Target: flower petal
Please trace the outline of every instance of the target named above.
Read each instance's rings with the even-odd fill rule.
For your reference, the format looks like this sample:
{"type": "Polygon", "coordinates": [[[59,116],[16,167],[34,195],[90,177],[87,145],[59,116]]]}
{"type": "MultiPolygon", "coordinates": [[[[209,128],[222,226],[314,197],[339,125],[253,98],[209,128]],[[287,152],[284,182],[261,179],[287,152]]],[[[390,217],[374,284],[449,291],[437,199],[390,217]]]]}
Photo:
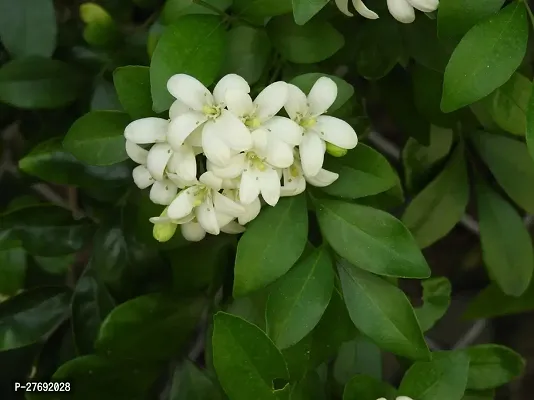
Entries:
{"type": "Polygon", "coordinates": [[[194,195],[194,188],[187,188],[189,189],[182,190],[170,204],[167,211],[167,215],[172,219],[179,219],[183,218],[192,212],[194,205],[195,198],[194,195]]]}
{"type": "Polygon", "coordinates": [[[132,170],[132,175],[134,182],[139,189],[144,189],[148,187],[154,183],[154,179],[148,170],[144,165],[140,165],[132,170]]]}
{"type": "Polygon", "coordinates": [[[224,166],[228,164],[231,158],[231,150],[224,140],[221,139],[219,134],[213,121],[208,121],[205,125],[202,136],[202,145],[206,158],[215,165],[220,166],[224,166]]]}
{"type": "Polygon", "coordinates": [[[336,83],[331,78],[325,77],[321,77],[314,84],[307,98],[311,115],[316,116],[324,114],[332,105],[336,99],[338,94],[338,88],[336,83]]]}
{"type": "Polygon", "coordinates": [[[246,161],[244,153],[240,153],[230,158],[229,163],[225,166],[221,167],[212,163],[209,159],[206,164],[208,171],[212,171],[214,174],[223,179],[233,179],[239,177],[242,173],[246,166],[246,161]]]}
{"type": "Polygon", "coordinates": [[[439,4],[439,0],[407,0],[410,5],[416,9],[423,12],[427,13],[435,11],[438,8],[439,4]]]}
{"type": "Polygon", "coordinates": [[[284,117],[276,116],[271,119],[263,124],[263,128],[268,130],[269,134],[277,137],[277,138],[290,145],[296,146],[300,144],[303,134],[303,128],[291,119],[284,117]]]}
{"type": "Polygon", "coordinates": [[[339,174],[323,169],[321,169],[317,175],[313,176],[306,176],[306,181],[312,185],[318,187],[324,187],[328,186],[338,179],[339,174]]]}
{"type": "Polygon", "coordinates": [[[321,138],[326,141],[344,149],[352,149],[357,146],[358,140],[357,135],[354,129],[346,122],[338,118],[323,115],[317,118],[317,122],[313,129],[319,133],[321,138]]]}
{"type": "Polygon", "coordinates": [[[217,191],[221,190],[222,184],[222,179],[216,176],[213,172],[209,171],[207,171],[200,176],[199,181],[209,187],[213,190],[217,191]]]}
{"type": "Polygon", "coordinates": [[[242,173],[239,189],[239,196],[240,202],[244,205],[250,204],[257,199],[260,193],[259,180],[255,172],[252,168],[248,168],[242,173]]]}
{"type": "Polygon", "coordinates": [[[252,100],[249,94],[243,91],[237,90],[227,90],[225,98],[225,102],[228,109],[231,112],[236,116],[241,118],[249,115],[253,112],[254,108],[252,100]]]}
{"type": "Polygon", "coordinates": [[[124,134],[126,139],[137,144],[149,144],[159,142],[164,142],[166,139],[168,126],[169,124],[168,120],[154,117],[150,117],[137,120],[132,122],[126,126],[124,134]]]}
{"type": "Polygon", "coordinates": [[[322,139],[314,132],[308,130],[304,136],[302,142],[299,147],[299,151],[303,170],[306,175],[315,176],[320,170],[324,161],[325,145],[322,139]]]}
{"type": "Polygon", "coordinates": [[[264,171],[258,174],[261,194],[266,203],[272,206],[276,205],[280,197],[280,182],[279,177],[277,171],[271,168],[269,168],[264,171]]]}
{"type": "Polygon", "coordinates": [[[240,76],[236,74],[229,74],[221,78],[214,88],[213,94],[215,101],[218,104],[224,103],[227,91],[234,90],[240,91],[246,93],[250,93],[250,87],[245,79],[240,76]]]}
{"type": "Polygon", "coordinates": [[[252,138],[249,130],[242,121],[228,110],[222,110],[221,115],[213,122],[213,127],[218,133],[222,140],[232,149],[240,152],[241,151],[249,150],[252,146],[252,138]]]}
{"type": "Polygon", "coordinates": [[[233,217],[237,217],[245,213],[245,209],[243,206],[220,193],[214,193],[214,206],[217,212],[223,213],[233,217]]]}
{"type": "Polygon", "coordinates": [[[191,186],[198,184],[198,182],[196,178],[192,180],[185,180],[177,174],[175,173],[167,172],[167,178],[173,182],[177,187],[182,189],[191,186]]]}
{"type": "Polygon", "coordinates": [[[376,13],[371,10],[364,4],[362,0],[353,0],[353,4],[357,12],[362,16],[368,19],[378,19],[379,17],[376,13]]]}
{"type": "Polygon", "coordinates": [[[162,180],[164,176],[165,169],[172,155],[172,150],[170,146],[166,143],[157,143],[149,150],[147,160],[147,167],[154,179],[158,180],[162,180]]]}
{"type": "Polygon", "coordinates": [[[387,0],[387,6],[390,13],[396,20],[402,23],[412,23],[415,19],[415,12],[413,7],[409,4],[407,0],[387,0]]]}
{"type": "Polygon", "coordinates": [[[290,167],[293,163],[294,159],[292,146],[289,145],[275,138],[270,138],[267,150],[266,161],[274,167],[279,168],[285,168],[290,167]]]}
{"type": "Polygon", "coordinates": [[[204,105],[213,105],[213,97],[209,90],[199,81],[195,78],[189,75],[183,74],[177,74],[170,78],[167,84],[167,88],[170,94],[191,108],[196,111],[202,111],[204,105]]]}
{"type": "Polygon", "coordinates": [[[188,241],[197,242],[202,240],[206,236],[206,232],[199,223],[195,222],[191,222],[180,225],[181,232],[183,237],[188,241]]]}
{"type": "Polygon", "coordinates": [[[279,81],[271,84],[262,90],[253,102],[256,107],[255,116],[260,119],[261,122],[265,122],[274,116],[283,108],[287,101],[288,97],[288,84],[285,82],[279,81]]]}
{"type": "Polygon", "coordinates": [[[288,98],[286,103],[284,107],[287,113],[292,120],[297,120],[298,114],[303,115],[307,114],[308,110],[307,99],[305,93],[301,89],[294,85],[288,83],[288,98]]]}
{"type": "Polygon", "coordinates": [[[246,231],[246,228],[234,221],[232,221],[227,224],[221,227],[221,231],[228,234],[238,234],[242,233],[246,231]]]}
{"type": "Polygon", "coordinates": [[[150,193],[150,200],[156,204],[165,205],[169,205],[173,200],[176,196],[178,189],[176,185],[169,180],[162,181],[156,181],[152,186],[150,193]]]}
{"type": "Polygon", "coordinates": [[[203,123],[208,119],[204,114],[196,112],[190,112],[182,115],[174,119],[170,122],[167,136],[167,140],[173,149],[178,149],[184,142],[196,129],[201,128],[203,123]]]}
{"type": "Polygon", "coordinates": [[[245,225],[256,218],[259,214],[261,210],[261,202],[258,196],[256,199],[249,204],[244,206],[245,210],[244,214],[238,217],[238,221],[240,225],[245,225]]]}
{"type": "Polygon", "coordinates": [[[149,151],[134,143],[128,140],[126,140],[125,148],[126,150],[127,155],[135,162],[139,164],[146,164],[147,160],[148,152],[149,151]]]}
{"type": "Polygon", "coordinates": [[[281,196],[284,197],[291,196],[295,196],[301,193],[305,190],[306,186],[306,181],[300,169],[299,170],[300,173],[294,177],[289,168],[283,170],[284,185],[281,188],[281,196]]]}
{"type": "Polygon", "coordinates": [[[195,152],[196,150],[198,155],[202,153],[202,140],[203,124],[200,124],[187,138],[184,142],[193,147],[196,147],[195,152]]]}
{"type": "Polygon", "coordinates": [[[217,218],[213,204],[213,202],[209,198],[200,205],[195,209],[195,213],[197,220],[204,230],[209,233],[217,236],[220,232],[220,228],[217,221],[217,218]]]}
{"type": "Polygon", "coordinates": [[[168,171],[176,174],[186,181],[191,181],[196,179],[197,171],[197,165],[195,155],[193,149],[185,144],[180,147],[178,151],[175,151],[169,161],[168,166],[168,171]]]}
{"type": "Polygon", "coordinates": [[[349,10],[348,6],[349,2],[349,0],[335,0],[335,3],[339,10],[346,15],[350,17],[354,16],[353,15],[349,10]]]}
{"type": "Polygon", "coordinates": [[[175,100],[177,101],[174,101],[169,110],[169,118],[172,119],[176,118],[180,116],[189,112],[193,111],[191,108],[181,101],[179,100],[175,100]]]}

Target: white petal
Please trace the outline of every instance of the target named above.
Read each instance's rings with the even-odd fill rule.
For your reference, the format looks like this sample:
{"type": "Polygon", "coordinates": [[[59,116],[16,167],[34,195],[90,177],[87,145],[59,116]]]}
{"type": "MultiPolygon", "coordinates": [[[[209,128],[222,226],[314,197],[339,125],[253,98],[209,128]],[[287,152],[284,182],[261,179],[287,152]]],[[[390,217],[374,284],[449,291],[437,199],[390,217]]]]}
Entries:
{"type": "Polygon", "coordinates": [[[288,84],[284,82],[280,81],[271,84],[262,90],[262,91],[256,98],[254,102],[256,108],[255,116],[261,120],[259,121],[265,122],[274,116],[283,108],[287,101],[288,97],[288,84]]]}
{"type": "Polygon", "coordinates": [[[196,129],[201,128],[203,123],[208,119],[204,114],[196,112],[190,112],[182,115],[174,119],[170,122],[167,136],[167,140],[173,149],[178,149],[184,142],[196,129]]]}
{"type": "Polygon", "coordinates": [[[350,17],[354,16],[353,15],[349,10],[348,6],[349,2],[349,0],[335,0],[335,3],[341,12],[350,17]]]}
{"type": "Polygon", "coordinates": [[[172,202],[176,195],[178,189],[176,185],[169,180],[162,181],[156,181],[153,185],[150,191],[150,200],[156,204],[164,205],[168,205],[172,202]]]}
{"type": "Polygon", "coordinates": [[[200,224],[195,222],[190,222],[180,226],[182,234],[185,239],[189,241],[196,242],[201,241],[206,235],[206,231],[202,228],[200,224]]]}
{"type": "Polygon", "coordinates": [[[312,185],[318,187],[324,187],[328,186],[338,179],[339,174],[323,169],[321,169],[317,175],[313,176],[306,176],[306,181],[312,185]]]}
{"type": "Polygon", "coordinates": [[[303,133],[303,128],[291,119],[278,116],[276,116],[271,119],[263,124],[263,128],[268,130],[270,135],[274,135],[274,136],[288,144],[295,146],[299,145],[302,139],[303,133]]]}
{"type": "Polygon", "coordinates": [[[237,90],[230,90],[226,92],[225,101],[227,108],[231,112],[236,116],[241,118],[249,115],[253,112],[254,108],[252,100],[249,94],[243,91],[237,90]]]}
{"type": "Polygon", "coordinates": [[[165,169],[172,155],[172,150],[170,146],[166,143],[157,143],[149,150],[147,160],[147,167],[154,179],[158,180],[162,180],[164,176],[165,169]]]}
{"type": "Polygon", "coordinates": [[[245,210],[243,206],[220,193],[214,193],[214,205],[217,212],[223,213],[233,217],[237,217],[245,213],[245,210]]]}
{"type": "Polygon", "coordinates": [[[293,153],[293,147],[275,138],[272,138],[269,142],[267,152],[266,161],[271,165],[277,168],[285,168],[289,167],[293,164],[294,160],[293,153]]]}
{"type": "Polygon", "coordinates": [[[222,139],[230,148],[239,152],[242,151],[249,150],[252,146],[252,138],[249,130],[242,121],[228,110],[223,110],[220,116],[213,122],[213,127],[218,133],[222,139]]]}
{"type": "Polygon", "coordinates": [[[409,4],[407,0],[387,0],[388,9],[392,16],[398,21],[402,23],[412,23],[415,19],[415,12],[413,7],[409,4]]]}
{"type": "Polygon", "coordinates": [[[128,140],[126,140],[125,148],[128,155],[133,161],[139,164],[146,164],[147,161],[148,151],[135,143],[128,140]]]}
{"type": "Polygon", "coordinates": [[[362,16],[369,19],[378,19],[379,17],[376,13],[371,10],[364,4],[362,0],[353,0],[353,4],[357,12],[362,16]]]}
{"type": "Polygon", "coordinates": [[[209,198],[200,205],[195,209],[195,213],[197,220],[204,230],[209,233],[217,236],[220,232],[220,228],[218,224],[213,202],[209,198]]]}
{"type": "Polygon", "coordinates": [[[200,176],[199,181],[214,190],[217,191],[221,190],[222,183],[222,179],[216,176],[213,172],[209,171],[206,172],[200,176]]]}
{"type": "Polygon", "coordinates": [[[140,189],[144,189],[148,187],[154,183],[154,179],[148,170],[144,165],[140,165],[132,170],[132,175],[134,182],[140,189]]]}
{"type": "Polygon", "coordinates": [[[398,400],[413,400],[413,399],[407,396],[399,396],[395,399],[398,400]]]}
{"type": "Polygon", "coordinates": [[[168,216],[172,219],[179,219],[183,218],[192,212],[194,205],[195,198],[194,195],[194,188],[187,188],[189,189],[182,190],[169,206],[167,212],[168,216]]]}
{"type": "Polygon", "coordinates": [[[251,135],[253,143],[253,148],[255,153],[260,156],[264,157],[267,151],[269,142],[269,132],[263,128],[259,128],[250,133],[251,135]]]}
{"type": "Polygon", "coordinates": [[[240,202],[244,205],[250,204],[257,199],[260,193],[259,178],[253,169],[249,168],[242,173],[241,180],[239,190],[239,196],[240,202]]]}
{"type": "Polygon", "coordinates": [[[240,184],[240,179],[223,179],[222,189],[238,189],[240,184]]]}
{"type": "Polygon", "coordinates": [[[246,166],[246,161],[244,152],[232,157],[227,165],[227,166],[220,167],[208,160],[206,164],[207,170],[212,172],[219,177],[225,179],[233,179],[239,177],[242,173],[246,166]]]}
{"type": "Polygon", "coordinates": [[[279,177],[277,171],[271,168],[269,168],[258,174],[261,194],[266,203],[272,206],[276,205],[280,197],[280,182],[279,177]]]}
{"type": "Polygon", "coordinates": [[[170,223],[173,221],[167,216],[160,216],[158,217],[153,217],[149,218],[149,221],[154,224],[163,224],[170,223]]]}
{"type": "Polygon", "coordinates": [[[228,234],[238,234],[243,233],[246,229],[246,228],[234,221],[231,221],[231,222],[222,227],[221,226],[221,231],[228,234]]]}
{"type": "Polygon", "coordinates": [[[322,139],[314,132],[308,131],[304,136],[302,142],[299,147],[299,151],[303,170],[306,175],[315,176],[320,170],[323,164],[324,160],[325,145],[322,139]]]}
{"type": "Polygon", "coordinates": [[[169,118],[172,119],[179,117],[179,116],[187,113],[193,111],[191,108],[184,103],[179,100],[175,100],[177,101],[174,101],[169,110],[169,118]]]}
{"type": "Polygon", "coordinates": [[[169,124],[168,120],[152,117],[137,120],[132,122],[127,126],[126,126],[124,134],[126,139],[137,144],[147,144],[166,141],[166,139],[168,126],[169,124]]]}
{"type": "Polygon", "coordinates": [[[195,151],[197,152],[196,155],[202,153],[202,139],[203,125],[201,125],[193,131],[187,138],[184,142],[191,146],[196,148],[195,151]]]}
{"type": "Polygon", "coordinates": [[[213,95],[216,103],[220,104],[225,102],[225,98],[227,91],[231,90],[235,90],[240,91],[246,93],[250,93],[250,87],[244,78],[238,75],[234,74],[228,74],[221,79],[214,88],[213,95]]]}
{"type": "Polygon", "coordinates": [[[299,173],[300,172],[297,176],[293,176],[289,168],[283,170],[284,185],[281,188],[281,197],[291,196],[295,196],[301,193],[305,190],[306,186],[306,181],[300,169],[299,173]]]}
{"type": "Polygon", "coordinates": [[[315,116],[324,114],[333,104],[337,97],[338,91],[337,84],[331,78],[325,77],[321,77],[314,84],[307,98],[308,100],[310,113],[315,116]]]}
{"type": "Polygon", "coordinates": [[[286,111],[291,119],[296,120],[297,118],[297,114],[303,115],[308,113],[307,99],[305,93],[295,85],[288,84],[288,98],[286,103],[284,107],[286,111]]]}
{"type": "Polygon", "coordinates": [[[209,121],[205,124],[202,136],[202,145],[206,158],[212,163],[219,166],[224,166],[228,164],[231,158],[231,150],[227,144],[221,139],[219,134],[213,121],[209,121]]]}
{"type": "Polygon", "coordinates": [[[358,140],[357,135],[354,129],[346,122],[338,118],[327,116],[321,116],[317,118],[317,123],[312,129],[319,132],[322,139],[339,147],[346,149],[352,149],[357,146],[358,140]]]}
{"type": "Polygon", "coordinates": [[[205,105],[213,105],[213,97],[207,88],[199,81],[194,77],[184,74],[177,74],[170,78],[167,84],[167,88],[170,94],[194,110],[201,112],[205,105]]]}
{"type": "Polygon", "coordinates": [[[177,187],[182,189],[191,186],[198,184],[198,182],[196,178],[192,180],[185,180],[177,174],[175,173],[167,172],[167,178],[173,182],[177,187]]]}
{"type": "Polygon", "coordinates": [[[439,4],[439,0],[407,0],[410,5],[415,8],[421,11],[426,13],[435,11],[438,8],[439,4]]]}
{"type": "Polygon", "coordinates": [[[245,225],[256,218],[259,214],[261,210],[261,202],[258,196],[256,199],[249,204],[244,206],[245,210],[244,214],[238,217],[238,221],[240,225],[245,225]]]}
{"type": "Polygon", "coordinates": [[[168,172],[176,174],[186,181],[190,181],[195,180],[197,173],[197,165],[195,155],[193,150],[191,147],[184,144],[176,151],[174,153],[169,161],[168,168],[168,172]]]}

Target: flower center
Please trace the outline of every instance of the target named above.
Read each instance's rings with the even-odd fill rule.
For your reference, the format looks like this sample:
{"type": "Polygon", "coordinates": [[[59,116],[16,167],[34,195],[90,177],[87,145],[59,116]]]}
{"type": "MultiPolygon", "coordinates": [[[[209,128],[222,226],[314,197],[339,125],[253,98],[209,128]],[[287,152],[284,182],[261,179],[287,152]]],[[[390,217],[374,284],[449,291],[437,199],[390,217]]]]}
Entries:
{"type": "Polygon", "coordinates": [[[202,109],[202,111],[208,118],[212,118],[213,119],[218,118],[221,114],[221,107],[219,106],[214,106],[204,105],[202,109]]]}
{"type": "Polygon", "coordinates": [[[317,121],[315,118],[311,117],[307,118],[302,118],[299,123],[300,126],[306,129],[312,128],[312,127],[316,125],[317,121]]]}
{"type": "Polygon", "coordinates": [[[257,118],[249,116],[245,118],[244,122],[247,127],[251,129],[256,129],[260,127],[261,125],[261,121],[257,118]]]}
{"type": "Polygon", "coordinates": [[[198,207],[199,206],[203,203],[209,192],[209,188],[205,185],[197,185],[195,188],[193,193],[194,197],[194,201],[193,203],[194,207],[198,207]]]}
{"type": "Polygon", "coordinates": [[[267,167],[263,159],[258,156],[253,152],[246,152],[246,157],[251,165],[256,169],[260,171],[264,171],[267,167]]]}
{"type": "Polygon", "coordinates": [[[299,170],[295,164],[293,164],[289,169],[290,175],[295,178],[299,176],[299,170]]]}

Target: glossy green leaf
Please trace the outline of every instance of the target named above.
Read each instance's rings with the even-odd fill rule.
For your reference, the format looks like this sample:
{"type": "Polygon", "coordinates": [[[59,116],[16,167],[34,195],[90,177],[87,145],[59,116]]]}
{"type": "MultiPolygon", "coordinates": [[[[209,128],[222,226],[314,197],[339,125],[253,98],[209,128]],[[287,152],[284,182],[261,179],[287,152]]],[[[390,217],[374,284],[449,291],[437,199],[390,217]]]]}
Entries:
{"type": "Polygon", "coordinates": [[[283,275],[291,268],[301,255],[307,242],[308,220],[305,195],[298,196],[281,199],[276,206],[264,209],[260,215],[248,225],[246,230],[239,242],[237,252],[234,275],[234,286],[233,290],[234,296],[242,296],[262,288],[271,283],[283,275]]]}
{"type": "Polygon", "coordinates": [[[64,275],[72,264],[75,262],[76,254],[69,254],[67,255],[54,257],[50,257],[34,256],[34,259],[41,269],[45,271],[50,274],[64,275]]]}
{"type": "Polygon", "coordinates": [[[406,227],[398,220],[386,212],[366,206],[325,199],[318,201],[317,210],[317,216],[323,236],[330,245],[339,255],[358,267],[380,275],[400,277],[419,278],[427,278],[430,274],[429,268],[414,239],[406,227]],[[353,245],[358,242],[358,246],[353,245]]]}
{"type": "Polygon", "coordinates": [[[46,57],[50,57],[54,52],[56,45],[57,26],[53,0],[18,0],[14,2],[9,0],[0,0],[0,37],[1,41],[10,54],[15,58],[20,58],[33,55],[46,57]]]}
{"type": "Polygon", "coordinates": [[[431,329],[445,314],[450,304],[451,292],[451,283],[446,277],[435,277],[422,282],[423,290],[423,305],[415,309],[416,316],[423,331],[425,332],[431,329]]]}
{"type": "Polygon", "coordinates": [[[466,389],[469,366],[469,357],[461,352],[451,352],[443,354],[439,357],[435,357],[433,361],[418,362],[414,363],[406,373],[399,387],[399,394],[422,400],[461,400],[466,389]]]}
{"type": "Polygon", "coordinates": [[[291,270],[274,285],[270,293],[266,310],[267,332],[279,349],[284,349],[295,344],[305,337],[319,322],[329,303],[334,286],[334,273],[331,258],[326,248],[319,248],[307,257],[298,262],[291,270]]]}
{"type": "Polygon", "coordinates": [[[475,146],[478,153],[488,167],[499,184],[505,191],[510,198],[529,213],[534,213],[534,186],[525,184],[525,182],[534,182],[534,161],[530,156],[524,143],[514,139],[494,134],[482,132],[472,132],[469,137],[475,146]]]}
{"type": "Polygon", "coordinates": [[[148,67],[140,66],[127,66],[118,68],[114,71],[113,78],[119,99],[125,111],[129,114],[132,119],[136,119],[155,116],[156,115],[152,108],[152,102],[150,80],[150,71],[148,67]]]}
{"type": "Polygon", "coordinates": [[[13,60],[0,67],[0,101],[18,108],[27,109],[51,109],[63,107],[72,102],[78,97],[80,89],[80,76],[74,68],[60,61],[34,56],[21,59],[13,60]]]}
{"type": "Polygon", "coordinates": [[[488,18],[499,11],[505,1],[503,0],[442,0],[439,5],[438,14],[438,33],[439,37],[445,39],[458,40],[476,24],[488,18]]]}
{"type": "Polygon", "coordinates": [[[265,30],[244,25],[240,25],[235,27],[228,32],[228,50],[224,60],[223,69],[224,73],[234,73],[240,75],[251,85],[257,82],[264,71],[271,56],[271,45],[269,39],[265,30]]]}
{"type": "Polygon", "coordinates": [[[233,8],[238,14],[253,17],[269,17],[283,14],[290,13],[292,9],[292,0],[233,0],[233,8]]]}
{"type": "Polygon", "coordinates": [[[526,116],[526,142],[529,153],[532,159],[534,160],[534,91],[533,89],[527,105],[526,116]]]}
{"type": "Polygon", "coordinates": [[[512,75],[521,63],[525,55],[528,37],[528,22],[524,3],[517,2],[511,4],[495,15],[473,27],[463,38],[453,53],[445,71],[445,75],[441,107],[444,112],[450,112],[475,102],[488,95],[509,80],[512,75]]]}
{"type": "Polygon", "coordinates": [[[329,0],[292,0],[293,14],[295,22],[299,25],[303,25],[307,23],[314,16],[325,7],[329,0]]]}
{"type": "Polygon", "coordinates": [[[42,287],[23,292],[0,303],[0,350],[3,351],[20,348],[26,346],[45,340],[68,316],[69,296],[65,289],[52,287],[42,287]]]}
{"type": "Polygon", "coordinates": [[[191,299],[177,300],[158,293],[141,296],[128,301],[118,306],[107,316],[102,325],[95,345],[97,353],[118,359],[157,361],[170,359],[178,353],[189,340],[203,306],[203,302],[197,299],[191,299]]]}
{"type": "Polygon", "coordinates": [[[355,199],[374,195],[385,192],[393,187],[397,184],[398,176],[386,158],[380,153],[368,146],[361,143],[353,149],[348,151],[346,155],[339,158],[327,157],[325,161],[325,169],[339,174],[339,178],[332,184],[322,189],[327,193],[334,196],[346,199],[355,199]]]}
{"type": "Polygon", "coordinates": [[[492,390],[476,391],[470,390],[466,390],[466,391],[462,400],[494,400],[495,396],[495,392],[492,390]]]}
{"type": "Polygon", "coordinates": [[[382,366],[383,362],[382,352],[379,347],[364,336],[360,335],[356,339],[343,343],[340,348],[334,363],[333,376],[338,383],[345,385],[356,375],[365,375],[377,379],[381,379],[383,372],[382,366]]]}
{"type": "Polygon", "coordinates": [[[428,359],[430,354],[412,307],[407,297],[400,289],[383,279],[353,266],[343,261],[337,264],[343,291],[344,300],[352,320],[358,330],[375,342],[380,348],[411,359],[428,359]]]}
{"type": "Polygon", "coordinates": [[[526,362],[520,355],[509,348],[504,346],[493,344],[484,344],[466,348],[465,353],[469,356],[470,360],[467,388],[471,389],[480,390],[497,388],[518,378],[524,373],[526,362]]]}
{"type": "MultiPolygon", "coordinates": [[[[196,14],[210,14],[217,15],[218,13],[213,9],[197,3],[193,0],[167,0],[164,5],[161,15],[162,22],[167,25],[175,23],[179,20],[179,18],[185,15],[196,14]]],[[[205,0],[204,3],[211,6],[217,10],[224,11],[232,4],[232,0],[205,0]]]]}
{"type": "Polygon", "coordinates": [[[412,233],[421,248],[428,247],[449,233],[463,217],[469,200],[469,184],[464,154],[464,146],[459,144],[442,172],[421,192],[416,196],[408,206],[403,215],[402,220],[412,233]]]}
{"type": "Polygon", "coordinates": [[[534,310],[534,281],[531,280],[530,286],[521,296],[517,297],[508,296],[500,290],[497,284],[493,283],[478,294],[466,310],[465,317],[473,319],[490,318],[501,316],[518,314],[534,310]]]}
{"type": "Polygon", "coordinates": [[[288,61],[300,64],[310,64],[322,61],[329,58],[336,53],[343,47],[345,42],[343,35],[334,28],[329,22],[317,20],[313,20],[302,26],[297,25],[290,15],[274,18],[267,24],[267,31],[273,45],[280,53],[288,61]]]}
{"type": "Polygon", "coordinates": [[[122,111],[123,109],[119,101],[115,87],[112,83],[104,79],[97,79],[97,80],[94,86],[93,93],[91,100],[90,109],[92,111],[107,110],[111,110],[122,111]]]}
{"type": "Polygon", "coordinates": [[[260,400],[271,400],[276,399],[274,381],[280,379],[285,380],[289,379],[287,368],[282,355],[269,338],[256,326],[238,317],[221,312],[214,315],[213,348],[213,361],[219,380],[227,395],[234,400],[248,400],[252,398],[260,400]]]}
{"type": "Polygon", "coordinates": [[[293,384],[289,389],[290,395],[289,400],[325,400],[325,390],[324,385],[316,371],[309,371],[303,379],[293,384]]]}
{"type": "Polygon", "coordinates": [[[11,296],[16,294],[20,290],[24,289],[24,282],[26,274],[27,260],[26,261],[27,256],[26,252],[21,247],[15,247],[10,249],[0,250],[0,295],[11,296]]]}
{"type": "Polygon", "coordinates": [[[499,286],[504,293],[513,296],[519,296],[528,288],[534,268],[534,252],[531,237],[520,216],[513,206],[496,193],[492,189],[482,182],[477,182],[477,191],[478,215],[483,259],[490,276],[499,286]]]}
{"type": "Polygon", "coordinates": [[[187,359],[182,366],[176,368],[174,375],[170,396],[170,400],[194,399],[197,400],[218,400],[222,399],[222,395],[209,377],[194,364],[187,359]]]}
{"type": "Polygon", "coordinates": [[[356,375],[345,386],[343,394],[343,400],[375,400],[379,398],[394,398],[397,390],[387,383],[366,375],[356,375]]]}
{"type": "Polygon", "coordinates": [[[95,111],[87,114],[78,119],[71,127],[64,139],[63,144],[64,148],[72,154],[79,160],[90,165],[98,165],[103,166],[118,163],[128,158],[125,147],[124,129],[131,120],[127,114],[115,111],[95,111]]]}
{"type": "Polygon", "coordinates": [[[153,108],[158,113],[168,110],[173,102],[173,98],[167,90],[167,82],[172,75],[180,73],[192,75],[206,86],[212,85],[219,74],[224,59],[226,38],[223,22],[219,16],[207,15],[186,15],[178,20],[175,24],[168,26],[159,40],[151,60],[150,71],[150,78],[153,108]]]}
{"type": "Polygon", "coordinates": [[[352,85],[337,76],[319,73],[307,73],[296,77],[291,80],[290,83],[300,88],[304,93],[308,94],[319,78],[325,76],[331,79],[336,83],[338,92],[336,99],[327,112],[329,114],[340,109],[344,105],[354,96],[354,89],[352,85]]]}

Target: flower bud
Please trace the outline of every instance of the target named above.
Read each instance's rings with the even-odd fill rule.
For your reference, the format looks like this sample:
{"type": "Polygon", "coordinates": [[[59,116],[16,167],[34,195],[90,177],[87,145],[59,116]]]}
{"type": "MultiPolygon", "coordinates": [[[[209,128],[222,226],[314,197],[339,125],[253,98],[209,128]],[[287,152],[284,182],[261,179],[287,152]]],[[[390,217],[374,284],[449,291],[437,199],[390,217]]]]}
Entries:
{"type": "Polygon", "coordinates": [[[326,152],[334,157],[340,157],[344,156],[347,152],[348,150],[337,146],[332,144],[333,143],[326,142],[326,152]]]}
{"type": "Polygon", "coordinates": [[[158,223],[154,224],[153,233],[154,238],[160,242],[166,242],[170,240],[174,235],[178,226],[177,224],[170,222],[166,223],[158,223]]]}

